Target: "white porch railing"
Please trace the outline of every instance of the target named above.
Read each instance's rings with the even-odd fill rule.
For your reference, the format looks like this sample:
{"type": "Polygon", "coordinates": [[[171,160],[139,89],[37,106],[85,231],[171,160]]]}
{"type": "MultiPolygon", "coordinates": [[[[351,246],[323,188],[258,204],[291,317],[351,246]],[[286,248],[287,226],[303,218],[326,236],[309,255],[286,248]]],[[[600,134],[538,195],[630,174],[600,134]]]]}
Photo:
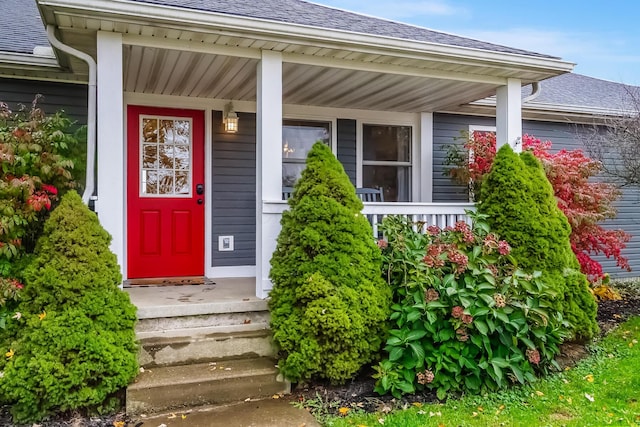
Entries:
{"type": "MultiPolygon", "coordinates": [[[[392,215],[401,215],[409,217],[414,221],[423,221],[427,226],[436,225],[441,228],[454,225],[456,221],[470,221],[465,210],[476,210],[473,203],[419,203],[397,202],[384,202],[382,203],[365,203],[362,213],[367,216],[372,225],[374,238],[379,238],[378,227],[385,216],[392,215]]],[[[261,287],[257,295],[265,299],[272,286],[269,276],[269,261],[276,247],[276,241],[281,229],[280,220],[283,212],[288,209],[287,201],[265,201],[262,205],[262,233],[259,239],[261,246],[260,257],[255,261],[263,266],[257,270],[262,272],[263,277],[259,278],[261,287]]]]}
{"type": "MultiPolygon", "coordinates": [[[[400,202],[380,202],[378,203],[365,203],[362,212],[367,217],[371,224],[373,229],[373,235],[378,237],[378,226],[386,216],[393,215],[401,215],[409,218],[415,222],[423,222],[428,226],[435,225],[441,228],[452,226],[458,221],[469,221],[467,210],[475,211],[475,205],[472,203],[422,203],[400,202]]],[[[272,224],[278,223],[283,211],[289,208],[286,201],[275,201],[271,202],[264,202],[263,207],[263,214],[273,216],[273,220],[268,222],[272,224]]],[[[276,235],[280,232],[279,226],[276,235]]]]}
{"type": "Polygon", "coordinates": [[[423,222],[427,226],[435,225],[441,228],[452,226],[458,221],[470,222],[466,210],[475,210],[475,205],[472,203],[434,203],[386,202],[384,203],[365,203],[362,213],[366,215],[373,228],[373,234],[375,237],[379,236],[378,227],[384,218],[390,215],[400,215],[408,218],[414,222],[423,222]]]}

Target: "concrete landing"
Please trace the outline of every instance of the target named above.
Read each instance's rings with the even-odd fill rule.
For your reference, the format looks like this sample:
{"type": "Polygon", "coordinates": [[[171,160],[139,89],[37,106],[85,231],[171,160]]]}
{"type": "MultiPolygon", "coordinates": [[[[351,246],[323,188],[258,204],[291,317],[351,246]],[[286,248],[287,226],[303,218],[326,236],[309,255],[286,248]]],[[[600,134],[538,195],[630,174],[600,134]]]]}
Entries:
{"type": "Polygon", "coordinates": [[[167,427],[291,427],[320,427],[320,425],[311,414],[304,409],[296,408],[287,399],[265,399],[246,402],[220,407],[203,408],[186,412],[176,412],[150,417],[135,417],[132,424],[147,427],[156,427],[163,424],[167,427]]]}
{"type": "Polygon", "coordinates": [[[214,283],[200,285],[166,286],[145,287],[140,286],[125,288],[130,297],[131,301],[138,309],[138,319],[176,317],[220,313],[249,312],[267,310],[267,301],[255,297],[255,278],[219,278],[210,280],[214,283]]]}

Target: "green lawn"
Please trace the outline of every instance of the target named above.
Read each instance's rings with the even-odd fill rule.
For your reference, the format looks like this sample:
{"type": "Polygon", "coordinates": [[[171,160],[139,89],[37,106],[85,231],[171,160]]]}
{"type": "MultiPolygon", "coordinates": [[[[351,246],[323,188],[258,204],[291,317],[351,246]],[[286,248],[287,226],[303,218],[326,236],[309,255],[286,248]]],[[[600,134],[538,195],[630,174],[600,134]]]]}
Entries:
{"type": "Polygon", "coordinates": [[[431,426],[600,426],[610,425],[640,426],[640,318],[632,318],[593,347],[592,356],[570,369],[529,386],[483,396],[468,396],[442,404],[415,405],[408,409],[395,411],[385,414],[358,414],[356,410],[350,409],[346,416],[324,419],[324,425],[333,427],[390,426],[406,427],[431,426]]]}

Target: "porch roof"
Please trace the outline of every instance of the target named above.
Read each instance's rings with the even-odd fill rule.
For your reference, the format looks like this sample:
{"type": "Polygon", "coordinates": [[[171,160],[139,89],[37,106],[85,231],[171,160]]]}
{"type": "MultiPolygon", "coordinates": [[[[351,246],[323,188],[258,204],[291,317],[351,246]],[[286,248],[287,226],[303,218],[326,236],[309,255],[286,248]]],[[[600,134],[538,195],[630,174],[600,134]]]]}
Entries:
{"type": "MultiPolygon", "coordinates": [[[[247,0],[37,0],[44,24],[56,26],[63,42],[95,56],[96,31],[110,31],[123,33],[124,51],[124,89],[129,92],[253,101],[256,97],[256,68],[262,49],[283,52],[283,102],[289,104],[397,111],[435,111],[459,106],[491,95],[510,78],[519,79],[525,84],[571,71],[573,64],[554,57],[492,44],[297,0],[276,0],[267,4],[247,0]]],[[[75,58],[55,52],[65,72],[63,79],[86,80],[87,66],[75,58]]],[[[59,78],[59,71],[38,71],[40,77],[59,78]]]]}

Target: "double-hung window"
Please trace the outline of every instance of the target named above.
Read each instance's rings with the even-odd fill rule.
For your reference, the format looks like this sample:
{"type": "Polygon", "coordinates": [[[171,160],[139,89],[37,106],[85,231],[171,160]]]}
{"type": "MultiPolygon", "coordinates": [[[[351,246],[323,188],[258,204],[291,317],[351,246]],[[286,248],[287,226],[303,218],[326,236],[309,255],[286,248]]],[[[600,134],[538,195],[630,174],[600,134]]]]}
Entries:
{"type": "Polygon", "coordinates": [[[369,188],[382,188],[384,193],[384,200],[404,202],[411,201],[412,155],[411,151],[412,141],[412,126],[363,124],[362,151],[362,186],[369,188]]]}

